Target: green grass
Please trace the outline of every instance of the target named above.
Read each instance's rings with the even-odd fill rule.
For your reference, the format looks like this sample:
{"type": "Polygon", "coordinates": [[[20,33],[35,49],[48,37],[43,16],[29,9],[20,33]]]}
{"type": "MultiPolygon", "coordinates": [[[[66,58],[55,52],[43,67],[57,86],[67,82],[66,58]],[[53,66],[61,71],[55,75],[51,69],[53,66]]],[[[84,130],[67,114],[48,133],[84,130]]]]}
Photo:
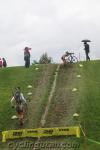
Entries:
{"type": "MultiPolygon", "coordinates": [[[[100,61],[93,61],[89,62],[83,62],[83,68],[77,69],[78,73],[82,75],[82,79],[78,82],[79,89],[79,93],[78,97],[77,97],[79,101],[79,105],[77,109],[77,110],[80,114],[80,122],[85,129],[85,130],[87,137],[96,141],[99,141],[100,143],[100,71],[99,67],[100,65],[100,61]]],[[[94,144],[96,143],[90,143],[88,140],[87,142],[87,149],[92,150],[98,150],[100,149],[100,145],[94,144]]],[[[82,143],[82,145],[81,148],[83,145],[82,143]]]]}

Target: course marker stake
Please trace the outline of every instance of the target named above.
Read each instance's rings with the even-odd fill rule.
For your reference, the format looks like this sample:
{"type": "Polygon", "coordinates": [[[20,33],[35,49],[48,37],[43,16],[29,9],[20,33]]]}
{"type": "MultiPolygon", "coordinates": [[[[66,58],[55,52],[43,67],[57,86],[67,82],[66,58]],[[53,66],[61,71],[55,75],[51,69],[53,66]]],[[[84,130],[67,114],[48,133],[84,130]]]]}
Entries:
{"type": "Polygon", "coordinates": [[[81,67],[83,67],[83,65],[81,64],[78,65],[81,67]]]}
{"type": "Polygon", "coordinates": [[[11,117],[11,119],[15,119],[19,118],[15,115],[11,117]]]}
{"type": "Polygon", "coordinates": [[[40,68],[35,68],[35,70],[38,70],[40,68]]]}
{"type": "Polygon", "coordinates": [[[74,92],[78,90],[77,88],[73,88],[72,91],[74,92]]]}
{"type": "Polygon", "coordinates": [[[32,92],[30,92],[26,94],[29,96],[32,95],[32,92]]]}
{"type": "Polygon", "coordinates": [[[78,78],[82,77],[80,76],[82,75],[77,75],[78,78]]]}
{"type": "Polygon", "coordinates": [[[27,88],[32,88],[32,85],[28,85],[27,88]]]}

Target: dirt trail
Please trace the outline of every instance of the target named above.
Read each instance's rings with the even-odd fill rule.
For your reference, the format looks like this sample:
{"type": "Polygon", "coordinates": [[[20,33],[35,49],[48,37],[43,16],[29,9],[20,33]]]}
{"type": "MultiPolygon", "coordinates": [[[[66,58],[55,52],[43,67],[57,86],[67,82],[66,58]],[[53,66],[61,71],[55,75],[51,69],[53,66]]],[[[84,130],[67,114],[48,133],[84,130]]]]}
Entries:
{"type": "Polygon", "coordinates": [[[62,126],[71,125],[73,124],[73,113],[75,113],[75,105],[77,104],[74,99],[75,99],[75,95],[77,95],[77,92],[72,92],[72,89],[77,85],[76,82],[77,82],[76,75],[76,70],[75,66],[74,66],[70,64],[65,67],[60,67],[60,69],[59,71],[57,83],[56,90],[52,99],[52,100],[49,111],[46,122],[45,126],[48,127],[62,126]],[[73,81],[75,82],[72,82],[73,81]]]}
{"type": "MultiPolygon", "coordinates": [[[[56,88],[57,81],[58,73],[60,66],[59,64],[57,68],[54,76],[55,76],[54,79],[50,93],[49,97],[48,98],[48,102],[45,108],[45,110],[40,121],[40,126],[38,127],[44,127],[44,126],[46,122],[46,118],[48,114],[48,112],[52,98],[56,88]]],[[[35,143],[33,149],[34,150],[36,150],[35,144],[37,144],[38,145],[41,139],[39,138],[38,138],[35,143]]]]}
{"type": "Polygon", "coordinates": [[[48,112],[52,98],[56,88],[57,81],[58,73],[60,66],[59,64],[56,70],[55,75],[55,76],[51,90],[48,100],[47,107],[46,105],[45,111],[41,119],[41,123],[40,121],[42,127],[44,127],[44,126],[46,122],[46,118],[48,114],[48,112]]]}
{"type": "Polygon", "coordinates": [[[44,104],[43,100],[45,97],[47,91],[46,91],[48,87],[49,83],[50,85],[49,81],[51,80],[51,77],[54,71],[55,70],[53,66],[49,67],[51,66],[45,66],[45,67],[40,78],[35,85],[36,85],[33,92],[34,93],[31,101],[29,104],[28,113],[28,119],[29,117],[27,124],[25,125],[29,128],[34,128],[39,127],[41,115],[42,112],[41,112],[43,108],[42,108],[44,104]]]}

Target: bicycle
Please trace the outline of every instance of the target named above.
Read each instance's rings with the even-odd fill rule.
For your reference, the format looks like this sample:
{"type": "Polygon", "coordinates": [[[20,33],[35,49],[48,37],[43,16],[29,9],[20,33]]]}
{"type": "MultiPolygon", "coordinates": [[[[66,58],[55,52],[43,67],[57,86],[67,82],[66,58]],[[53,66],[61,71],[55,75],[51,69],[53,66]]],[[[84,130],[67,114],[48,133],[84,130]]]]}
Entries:
{"type": "Polygon", "coordinates": [[[68,62],[73,63],[77,63],[78,61],[77,57],[73,54],[75,53],[69,53],[69,55],[66,60],[68,62]]]}

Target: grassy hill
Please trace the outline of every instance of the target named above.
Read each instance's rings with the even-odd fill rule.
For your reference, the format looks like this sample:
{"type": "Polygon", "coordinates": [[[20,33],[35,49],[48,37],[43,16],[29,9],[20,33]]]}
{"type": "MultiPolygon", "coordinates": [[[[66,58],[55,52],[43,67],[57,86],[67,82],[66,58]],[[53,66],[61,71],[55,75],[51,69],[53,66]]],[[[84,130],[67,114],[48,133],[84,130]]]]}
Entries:
{"type": "MultiPolygon", "coordinates": [[[[59,73],[56,90],[50,107],[49,112],[47,119],[47,123],[46,126],[57,126],[76,125],[80,123],[82,126],[88,139],[92,139],[95,141],[99,141],[100,143],[100,71],[99,67],[100,65],[100,61],[93,61],[89,62],[82,62],[78,64],[67,66],[64,68],[60,68],[59,73]],[[80,116],[78,121],[77,122],[73,119],[73,115],[76,111],[80,116]],[[77,88],[77,91],[73,92],[72,93],[73,88],[77,88]],[[83,65],[83,67],[80,67],[80,64],[83,65]],[[80,75],[80,78],[77,77],[80,75]]],[[[79,140],[80,146],[79,150],[84,150],[82,149],[89,150],[98,150],[100,149],[100,145],[95,143],[96,142],[93,143],[86,139],[86,141],[83,137],[82,132],[80,142],[79,140]]],[[[68,143],[69,139],[60,139],[60,141],[64,141],[64,142],[68,143]]],[[[70,139],[71,142],[74,142],[75,139],[70,139]]]]}
{"type": "MultiPolygon", "coordinates": [[[[51,84],[53,79],[52,78],[54,72],[56,67],[56,65],[44,65],[38,66],[39,69],[37,70],[34,69],[37,68],[37,66],[33,65],[35,66],[32,66],[28,69],[27,69],[23,67],[7,68],[0,69],[0,106],[0,129],[3,130],[10,129],[14,129],[18,128],[18,125],[16,125],[16,120],[14,123],[11,119],[11,117],[14,113],[15,115],[15,109],[14,111],[11,107],[10,101],[12,97],[12,91],[15,87],[20,86],[26,98],[27,96],[28,91],[29,91],[27,87],[28,85],[32,85],[33,87],[31,91],[33,94],[31,98],[31,99],[35,99],[29,103],[28,101],[28,103],[31,107],[31,103],[35,108],[31,108],[35,110],[31,110],[33,111],[37,111],[36,108],[41,114],[40,109],[42,108],[39,108],[41,104],[45,102],[42,101],[46,101],[43,99],[48,99],[45,97],[47,97],[50,87],[51,84]],[[36,98],[36,93],[37,95],[37,97],[36,98]],[[37,94],[42,94],[40,95],[37,94]],[[35,92],[39,92],[37,93],[35,92]],[[34,100],[34,104],[33,102],[34,100]]],[[[36,120],[31,126],[36,127],[34,124],[36,124],[36,120]]],[[[36,112],[35,116],[37,114],[36,112]]],[[[30,107],[29,109],[31,109],[30,107]]],[[[27,126],[28,128],[28,125],[27,126]]]]}
{"type": "MultiPolygon", "coordinates": [[[[49,108],[48,114],[47,114],[45,127],[69,126],[81,124],[84,130],[88,139],[87,139],[85,139],[81,132],[81,138],[76,140],[76,138],[61,137],[57,138],[51,138],[41,139],[42,142],[46,141],[48,142],[52,142],[77,143],[81,144],[78,150],[100,150],[100,145],[95,143],[88,140],[89,139],[100,142],[100,85],[100,61],[91,61],[89,62],[81,62],[77,64],[69,64],[64,67],[61,66],[58,72],[58,75],[56,89],[49,108]],[[76,111],[80,116],[78,121],[73,120],[73,115],[76,111]],[[73,88],[77,88],[77,91],[73,92],[73,88]],[[76,75],[82,75],[79,77],[76,75]]],[[[21,86],[23,92],[26,97],[28,91],[27,86],[31,84],[33,87],[31,90],[33,94],[30,102],[28,102],[29,111],[28,115],[28,119],[25,123],[24,128],[35,128],[40,126],[40,121],[45,109],[48,99],[48,98],[54,78],[55,72],[57,65],[39,65],[38,66],[34,65],[27,69],[23,67],[15,67],[0,69],[0,126],[0,130],[13,129],[17,129],[19,128],[16,120],[11,120],[11,116],[15,114],[15,110],[11,109],[10,100],[12,96],[11,93],[12,89],[17,86],[21,86]],[[34,69],[38,67],[38,71],[34,69]]],[[[7,147],[7,143],[5,144],[1,144],[1,149],[7,147]]],[[[72,150],[76,148],[63,148],[67,150],[72,150]]]]}

